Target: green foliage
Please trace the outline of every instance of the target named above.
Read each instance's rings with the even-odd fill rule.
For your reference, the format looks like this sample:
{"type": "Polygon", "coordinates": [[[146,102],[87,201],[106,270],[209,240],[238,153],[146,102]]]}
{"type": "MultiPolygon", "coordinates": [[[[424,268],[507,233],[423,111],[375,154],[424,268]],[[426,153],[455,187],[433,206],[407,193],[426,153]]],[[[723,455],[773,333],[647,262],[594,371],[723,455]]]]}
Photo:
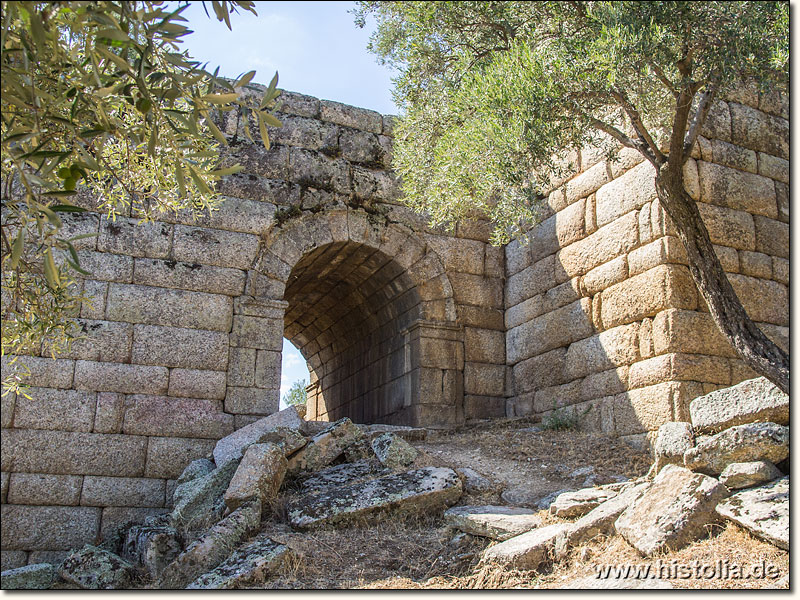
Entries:
{"type": "Polygon", "coordinates": [[[398,70],[394,99],[405,111],[396,128],[395,165],[402,177],[406,203],[429,216],[434,224],[450,226],[457,221],[483,212],[496,222],[495,242],[507,241],[509,235],[521,235],[540,219],[552,180],[572,167],[563,160],[566,149],[598,144],[612,161],[621,144],[638,149],[652,162],[662,164],[673,137],[691,144],[695,141],[682,126],[688,119],[678,108],[699,105],[704,94],[720,95],[743,81],[754,81],[763,89],[784,88],[788,81],[788,2],[386,2],[360,2],[355,22],[363,27],[369,14],[378,21],[369,49],[398,70]]]}
{"type": "MultiPolygon", "coordinates": [[[[256,74],[252,70],[231,83],[210,72],[180,49],[182,38],[191,33],[181,15],[188,3],[76,1],[72,2],[3,2],[0,9],[2,66],[0,137],[2,141],[2,354],[38,353],[44,341],[52,354],[65,350],[75,335],[69,318],[75,316],[81,300],[75,274],[85,274],[73,244],[80,238],[65,235],[61,215],[80,211],[90,202],[109,215],[129,211],[145,221],[163,212],[187,208],[198,211],[212,210],[219,204],[214,182],[241,169],[238,165],[218,168],[220,149],[227,143],[212,117],[235,109],[257,124],[263,144],[269,146],[267,127],[281,125],[269,112],[277,95],[277,75],[255,107],[239,95],[256,74]]],[[[254,1],[210,2],[217,19],[230,27],[230,12],[242,9],[255,13],[254,1]]],[[[249,127],[243,132],[252,139],[249,127]]]]}
{"type": "Polygon", "coordinates": [[[541,426],[543,430],[560,431],[575,430],[579,429],[581,420],[585,415],[589,413],[592,407],[591,405],[582,411],[564,407],[557,409],[555,401],[553,404],[553,411],[542,419],[541,426]]]}
{"type": "Polygon", "coordinates": [[[307,393],[306,388],[307,382],[304,380],[299,380],[294,382],[288,391],[284,395],[282,398],[282,402],[288,406],[305,405],[307,401],[307,393]]]}

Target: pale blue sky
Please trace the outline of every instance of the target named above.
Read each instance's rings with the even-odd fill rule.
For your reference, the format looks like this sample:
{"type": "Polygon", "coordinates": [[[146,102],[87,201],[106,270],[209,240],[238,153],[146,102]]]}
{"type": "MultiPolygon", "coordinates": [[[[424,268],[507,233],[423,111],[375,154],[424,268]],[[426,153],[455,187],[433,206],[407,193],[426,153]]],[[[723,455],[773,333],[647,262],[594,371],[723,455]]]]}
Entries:
{"type": "MultiPolygon", "coordinates": [[[[280,88],[374,110],[386,114],[396,114],[397,110],[391,98],[391,71],[376,62],[375,57],[366,50],[371,29],[369,24],[363,30],[356,27],[348,10],[354,8],[355,2],[317,1],[273,2],[256,2],[257,17],[246,11],[231,16],[232,31],[215,19],[209,2],[208,7],[211,18],[206,16],[201,2],[193,2],[183,13],[194,33],[184,38],[184,46],[195,59],[208,63],[209,71],[219,66],[221,75],[233,78],[250,70],[257,70],[255,82],[267,84],[277,70],[280,88]]],[[[309,380],[305,361],[300,354],[288,341],[284,339],[281,385],[281,398],[295,380],[309,380]]]]}

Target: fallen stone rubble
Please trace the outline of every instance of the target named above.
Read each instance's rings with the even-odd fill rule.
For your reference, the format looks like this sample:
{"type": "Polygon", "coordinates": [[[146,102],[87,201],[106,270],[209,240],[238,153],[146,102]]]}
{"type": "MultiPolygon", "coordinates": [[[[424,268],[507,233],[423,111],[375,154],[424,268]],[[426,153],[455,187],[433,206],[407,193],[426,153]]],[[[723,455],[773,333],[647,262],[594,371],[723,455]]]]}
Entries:
{"type": "MultiPolygon", "coordinates": [[[[646,477],[565,491],[547,501],[549,515],[519,506],[472,505],[456,506],[464,492],[491,490],[492,482],[473,470],[438,467],[412,468],[418,453],[411,442],[425,438],[425,430],[381,425],[356,425],[346,418],[332,423],[307,422],[292,407],[253,423],[218,441],[212,456],[189,463],[177,482],[172,513],[128,524],[108,534],[100,547],[88,546],[70,555],[61,565],[31,565],[3,572],[3,589],[123,589],[127,588],[190,589],[227,589],[264,584],[292,554],[292,549],[260,532],[261,518],[270,518],[279,494],[288,490],[290,501],[285,506],[285,518],[295,531],[340,525],[358,519],[380,519],[399,511],[444,512],[445,523],[457,534],[490,539],[480,562],[530,570],[564,558],[575,548],[598,536],[619,535],[645,557],[681,548],[707,535],[708,525],[729,520],[779,548],[788,549],[789,514],[788,447],[788,399],[762,378],[694,399],[689,413],[702,423],[668,423],[660,428],[654,447],[655,463],[646,477]]],[[[589,580],[572,582],[570,588],[591,587],[589,580]]]]}

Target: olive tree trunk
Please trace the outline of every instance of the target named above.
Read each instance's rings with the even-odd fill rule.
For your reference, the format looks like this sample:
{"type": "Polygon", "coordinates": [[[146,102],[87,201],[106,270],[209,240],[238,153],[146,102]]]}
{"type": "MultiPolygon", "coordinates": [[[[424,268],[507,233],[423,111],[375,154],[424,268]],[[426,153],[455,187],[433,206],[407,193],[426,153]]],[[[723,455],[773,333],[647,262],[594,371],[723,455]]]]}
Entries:
{"type": "Polygon", "coordinates": [[[789,357],[756,326],[747,314],[726,275],[716,254],[697,205],[685,190],[682,174],[679,168],[677,174],[665,164],[660,168],[655,181],[658,198],[664,209],[676,226],[677,232],[687,251],[689,269],[700,293],[705,301],[714,322],[733,347],[745,364],[774,383],[785,393],[789,394],[789,357]]]}

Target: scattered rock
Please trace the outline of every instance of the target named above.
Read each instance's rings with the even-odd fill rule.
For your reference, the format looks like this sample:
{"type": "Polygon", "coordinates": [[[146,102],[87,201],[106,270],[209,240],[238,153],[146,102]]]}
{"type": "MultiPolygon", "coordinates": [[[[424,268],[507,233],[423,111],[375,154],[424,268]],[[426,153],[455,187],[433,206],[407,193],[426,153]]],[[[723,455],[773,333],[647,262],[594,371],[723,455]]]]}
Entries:
{"type": "Polygon", "coordinates": [[[674,464],[680,466],[684,465],[683,458],[684,454],[689,450],[694,447],[695,443],[693,429],[691,423],[685,422],[669,422],[660,426],[658,430],[656,442],[654,447],[655,463],[655,473],[659,472],[666,464],[674,464]]]}
{"type": "Polygon", "coordinates": [[[571,478],[587,477],[594,474],[595,472],[594,466],[590,465],[576,469],[570,473],[569,473],[568,477],[571,478]]]}
{"type": "Polygon", "coordinates": [[[565,585],[558,589],[599,589],[603,590],[652,589],[674,589],[672,585],[668,580],[658,579],[618,578],[602,578],[595,576],[588,576],[565,585]]]}
{"type": "Polygon", "coordinates": [[[386,476],[364,482],[347,485],[299,498],[288,506],[289,522],[293,527],[304,529],[334,523],[386,509],[414,509],[418,511],[427,511],[454,504],[462,494],[461,481],[452,469],[439,467],[430,467],[386,476]]]}
{"type": "Polygon", "coordinates": [[[737,490],[765,483],[781,477],[782,473],[774,464],[768,461],[751,461],[753,462],[736,463],[732,463],[727,466],[719,476],[719,480],[730,490],[737,490]]]}
{"type": "Polygon", "coordinates": [[[260,524],[261,512],[261,503],[255,500],[241,506],[214,526],[199,539],[194,542],[164,569],[157,586],[162,589],[182,589],[201,575],[210,571],[216,567],[231,554],[231,550],[257,529],[260,524]]]}
{"type": "Polygon", "coordinates": [[[239,586],[256,584],[265,582],[268,576],[277,570],[283,562],[291,553],[289,548],[266,537],[262,537],[235,550],[224,562],[208,573],[202,575],[189,585],[186,589],[234,589],[239,586]]]}
{"type": "Polygon", "coordinates": [[[685,466],[690,469],[711,475],[719,475],[730,463],[768,460],[773,463],[778,463],[787,457],[789,452],[789,428],[775,423],[754,423],[732,427],[712,436],[688,451],[684,455],[685,466]]]}
{"type": "Polygon", "coordinates": [[[346,484],[351,484],[369,478],[373,478],[377,475],[388,475],[389,471],[383,467],[375,460],[361,460],[356,462],[337,465],[317,471],[300,480],[301,489],[308,492],[316,492],[346,484]]]}
{"type": "Polygon", "coordinates": [[[666,465],[655,478],[652,484],[633,505],[626,509],[617,520],[615,524],[616,531],[630,544],[644,555],[648,556],[665,549],[678,550],[699,538],[705,531],[705,526],[716,520],[715,506],[729,494],[727,488],[715,479],[675,465],[666,465]]]}
{"type": "MultiPolygon", "coordinates": [[[[562,494],[575,491],[574,489],[570,488],[563,488],[538,499],[533,503],[538,509],[543,510],[548,510],[555,500],[562,494]]],[[[503,499],[508,501],[504,494],[500,494],[503,499]]]]}
{"type": "Polygon", "coordinates": [[[358,441],[345,448],[344,455],[346,462],[351,463],[363,460],[369,460],[376,457],[372,447],[370,441],[365,437],[358,441]]]}
{"type": "Polygon", "coordinates": [[[556,497],[555,501],[549,507],[550,513],[556,516],[564,518],[581,517],[602,503],[617,495],[617,492],[611,489],[610,488],[587,488],[572,492],[565,492],[556,497]]]}
{"type": "Polygon", "coordinates": [[[73,583],[84,589],[100,590],[104,589],[109,590],[130,588],[132,580],[135,574],[135,569],[132,564],[115,554],[94,546],[87,545],[79,551],[68,556],[59,568],[59,576],[68,582],[73,583]]]}
{"type": "Polygon", "coordinates": [[[179,485],[206,475],[215,469],[215,465],[214,462],[206,458],[202,458],[193,461],[186,467],[176,481],[177,485],[179,485]]]}
{"type": "Polygon", "coordinates": [[[179,532],[175,528],[164,525],[145,525],[135,525],[128,529],[125,542],[122,549],[122,557],[134,564],[139,565],[153,578],[158,578],[165,567],[177,557],[183,549],[179,532]]]}
{"type": "Polygon", "coordinates": [[[221,510],[225,507],[221,500],[238,466],[238,460],[230,460],[220,467],[204,476],[193,479],[176,487],[174,494],[174,508],[171,514],[173,522],[180,531],[191,531],[204,528],[211,525],[222,517],[221,510]]]}
{"type": "Polygon", "coordinates": [[[466,533],[503,541],[529,531],[542,525],[541,517],[536,516],[533,510],[517,507],[485,505],[486,506],[461,506],[448,509],[444,514],[447,524],[466,533]]]}
{"type": "Polygon", "coordinates": [[[393,469],[401,468],[409,466],[416,458],[418,454],[417,450],[404,440],[393,433],[389,432],[380,435],[374,438],[371,443],[373,451],[382,464],[387,467],[393,469]]]}
{"type": "Polygon", "coordinates": [[[369,424],[367,425],[359,425],[362,431],[369,440],[371,440],[380,435],[386,433],[392,433],[402,438],[407,441],[421,441],[426,439],[428,431],[424,428],[418,428],[405,426],[382,424],[369,424]]]}
{"type": "Polygon", "coordinates": [[[756,488],[739,492],[735,494],[717,506],[717,513],[750,531],[754,535],[785,550],[789,550],[789,477],[784,477],[766,485],[756,488]]]}
{"type": "Polygon", "coordinates": [[[216,465],[220,467],[230,460],[238,460],[242,455],[245,448],[251,444],[269,441],[263,437],[279,427],[301,431],[304,423],[295,406],[291,406],[283,410],[258,420],[219,440],[214,449],[213,454],[216,465]]]}
{"type": "Polygon", "coordinates": [[[58,576],[57,570],[55,566],[49,563],[40,563],[19,567],[14,569],[3,571],[0,575],[0,587],[4,590],[45,590],[50,588],[56,580],[58,576]]]}
{"type": "Polygon", "coordinates": [[[490,490],[493,486],[492,482],[473,469],[466,467],[456,469],[456,471],[464,480],[464,488],[467,493],[480,493],[490,490]]]}
{"type": "Polygon", "coordinates": [[[554,524],[532,530],[509,539],[487,549],[484,553],[482,561],[486,563],[497,563],[507,568],[528,569],[536,569],[550,559],[556,538],[561,532],[570,527],[570,524],[554,524]]]}
{"type": "Polygon", "coordinates": [[[275,443],[260,443],[251,445],[246,449],[243,457],[236,470],[224,495],[224,501],[229,510],[234,510],[246,502],[255,498],[261,502],[263,508],[268,500],[275,497],[284,479],[287,469],[287,462],[282,448],[275,443]]]}
{"type": "Polygon", "coordinates": [[[292,456],[289,462],[289,471],[295,473],[302,470],[313,471],[318,470],[329,465],[343,453],[348,446],[360,442],[363,438],[363,433],[349,418],[345,417],[331,424],[325,429],[313,437],[307,445],[292,456]]]}
{"type": "Polygon", "coordinates": [[[696,431],[704,433],[715,432],[737,425],[759,422],[771,422],[785,425],[789,425],[789,396],[764,377],[748,380],[734,386],[712,392],[694,399],[690,404],[690,412],[692,423],[696,431]]]}
{"type": "Polygon", "coordinates": [[[519,506],[532,508],[537,506],[537,502],[541,499],[541,492],[535,489],[520,486],[506,489],[502,491],[501,496],[502,500],[512,506],[519,506]]]}

